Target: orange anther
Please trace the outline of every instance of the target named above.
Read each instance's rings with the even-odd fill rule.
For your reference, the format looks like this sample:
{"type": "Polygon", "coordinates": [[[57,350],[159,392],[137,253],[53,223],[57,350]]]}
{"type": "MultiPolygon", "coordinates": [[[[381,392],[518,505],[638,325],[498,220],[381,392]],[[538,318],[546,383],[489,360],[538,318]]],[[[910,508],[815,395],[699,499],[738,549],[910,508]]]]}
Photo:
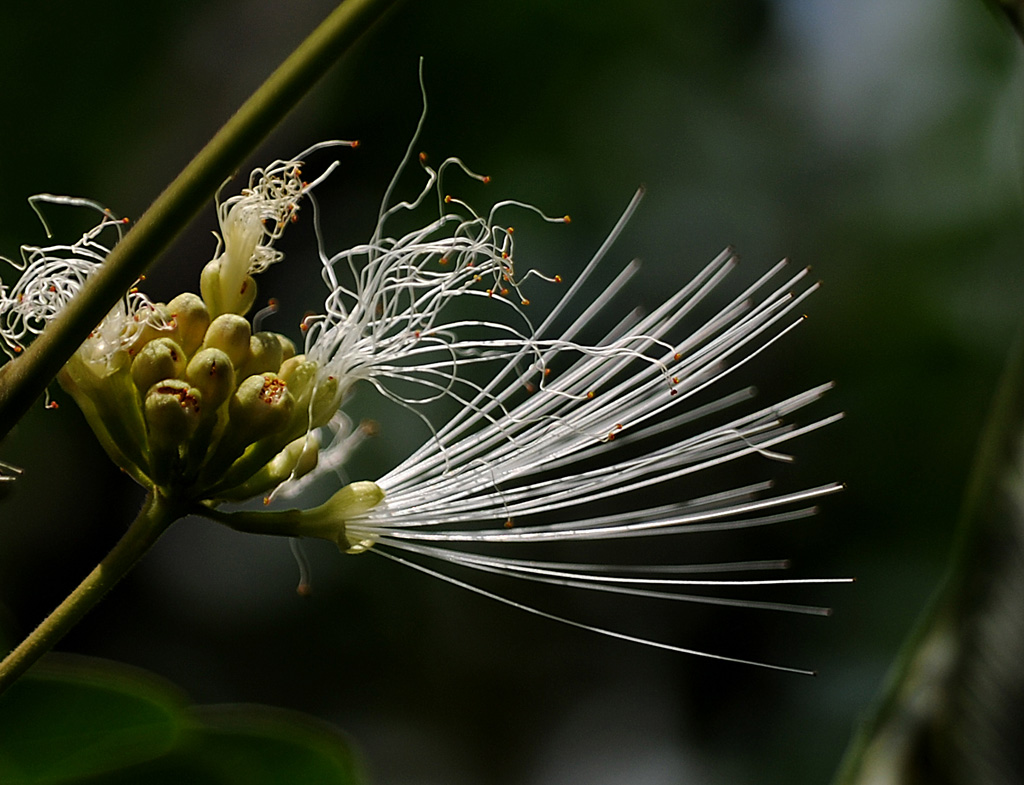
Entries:
{"type": "Polygon", "coordinates": [[[569,215],[565,215],[562,219],[564,223],[571,223],[571,218],[569,215]]]}
{"type": "Polygon", "coordinates": [[[524,298],[521,302],[523,306],[527,306],[531,303],[530,302],[529,300],[524,298]]]}
{"type": "Polygon", "coordinates": [[[482,177],[482,181],[485,185],[486,184],[490,183],[491,179],[490,176],[484,176],[482,177]]]}
{"type": "Polygon", "coordinates": [[[351,148],[356,148],[360,146],[360,141],[358,140],[354,140],[350,143],[351,148]]]}
{"type": "Polygon", "coordinates": [[[450,195],[446,195],[444,198],[444,202],[447,204],[451,202],[451,197],[450,195]]]}
{"type": "Polygon", "coordinates": [[[561,276],[556,274],[554,277],[554,281],[557,283],[561,283],[563,279],[562,278],[561,276]]]}
{"type": "Polygon", "coordinates": [[[421,164],[426,162],[427,158],[427,156],[425,152],[420,152],[418,155],[419,160],[421,164]]]}
{"type": "Polygon", "coordinates": [[[588,399],[593,399],[595,395],[594,391],[588,391],[587,396],[588,399]]]}

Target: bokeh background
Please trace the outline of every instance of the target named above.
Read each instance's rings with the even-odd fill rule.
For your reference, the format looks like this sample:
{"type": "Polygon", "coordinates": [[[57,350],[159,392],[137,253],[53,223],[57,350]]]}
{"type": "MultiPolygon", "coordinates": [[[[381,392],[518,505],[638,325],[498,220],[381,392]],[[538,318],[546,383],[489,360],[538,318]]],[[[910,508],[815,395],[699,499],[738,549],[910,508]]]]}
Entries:
{"type": "MultiPolygon", "coordinates": [[[[832,378],[838,386],[802,420],[843,410],[847,420],[795,443],[794,467],[752,460],[736,481],[778,476],[783,489],[843,479],[849,490],[825,502],[820,516],[772,532],[687,542],[679,560],[791,556],[799,576],[857,575],[853,587],[816,589],[799,597],[836,608],[827,621],[739,611],[637,606],[547,590],[534,596],[548,610],[721,653],[819,669],[813,679],[706,661],[613,641],[538,619],[373,558],[342,558],[328,546],[310,548],[315,596],[295,596],[296,568],[287,546],[188,520],[171,531],[137,570],[61,646],[138,665],[173,680],[199,702],[261,702],[311,712],[351,733],[375,782],[396,785],[607,783],[822,783],[834,772],[855,722],[879,690],[886,668],[942,573],[973,452],[1023,297],[1018,40],[979,0],[780,0],[591,2],[406,0],[315,89],[251,160],[255,166],[329,137],[361,139],[320,194],[328,248],[364,241],[420,113],[417,61],[423,55],[431,110],[419,146],[435,160],[456,154],[494,179],[487,189],[469,182],[461,192],[475,203],[510,195],[574,217],[570,227],[518,222],[519,259],[570,277],[590,256],[640,183],[649,189],[643,205],[616,247],[616,264],[640,256],[646,267],[630,299],[654,305],[729,243],[745,260],[720,302],[781,256],[812,266],[826,286],[808,302],[809,321],[748,371],[766,402],[832,378]]],[[[102,5],[73,2],[7,3],[1,8],[0,254],[45,238],[24,198],[39,191],[94,197],[122,215],[136,216],[231,112],[332,6],[327,1],[179,0],[141,5],[118,0],[102,5]]],[[[4,444],[0,458],[26,468],[25,477],[0,506],[0,635],[11,641],[26,633],[108,549],[138,506],[141,494],[109,464],[68,398],[55,388],[59,411],[34,410],[4,444]]],[[[308,222],[298,225],[280,246],[290,258],[259,282],[286,305],[273,328],[288,333],[320,296],[308,222]]],[[[353,458],[352,477],[377,477],[423,438],[400,416],[366,393],[352,403],[354,415],[377,418],[383,434],[353,458]]],[[[189,227],[145,284],[157,299],[192,287],[213,250],[213,210],[189,227]]],[[[60,216],[57,230],[81,231],[81,216],[60,216]]]]}

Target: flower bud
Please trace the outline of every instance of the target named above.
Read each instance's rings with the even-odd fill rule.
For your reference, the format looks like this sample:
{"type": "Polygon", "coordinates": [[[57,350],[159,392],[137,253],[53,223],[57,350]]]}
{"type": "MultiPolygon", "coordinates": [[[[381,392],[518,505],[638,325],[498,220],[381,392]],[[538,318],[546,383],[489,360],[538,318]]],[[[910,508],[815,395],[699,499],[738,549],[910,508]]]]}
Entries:
{"type": "Polygon", "coordinates": [[[213,320],[207,330],[203,344],[203,348],[218,348],[227,354],[234,368],[239,368],[248,361],[250,349],[251,328],[248,321],[241,316],[231,313],[227,313],[219,316],[213,320]]]}
{"type": "Polygon", "coordinates": [[[211,320],[205,304],[200,297],[192,293],[185,292],[175,297],[165,306],[174,322],[178,342],[187,355],[191,356],[202,344],[211,320]]]}
{"type": "Polygon", "coordinates": [[[228,400],[235,388],[235,372],[229,357],[224,351],[211,347],[197,352],[186,368],[185,377],[189,384],[200,390],[207,410],[212,411],[228,400]]]}
{"type": "Polygon", "coordinates": [[[294,394],[294,385],[291,380],[292,376],[295,372],[297,368],[305,362],[306,358],[304,354],[300,354],[289,357],[283,361],[278,372],[278,376],[288,382],[294,394]]]}
{"type": "Polygon", "coordinates": [[[202,397],[200,391],[180,379],[169,379],[152,386],[145,398],[145,416],[150,436],[151,445],[175,445],[184,443],[195,428],[199,418],[202,397]]]}
{"type": "Polygon", "coordinates": [[[132,362],[131,371],[133,380],[140,393],[145,394],[153,385],[162,380],[178,378],[182,376],[186,366],[186,356],[180,346],[169,338],[157,338],[145,344],[132,362]]]}
{"type": "Polygon", "coordinates": [[[248,274],[236,276],[240,269],[236,260],[222,256],[207,264],[201,273],[200,286],[202,297],[211,314],[244,314],[249,311],[256,299],[257,291],[255,280],[248,274]]]}
{"type": "Polygon", "coordinates": [[[272,332],[264,332],[255,333],[250,339],[250,357],[244,367],[239,369],[242,377],[268,372],[277,373],[280,369],[283,359],[283,347],[278,335],[272,332]]]}
{"type": "Polygon", "coordinates": [[[326,424],[338,409],[339,382],[335,376],[327,376],[326,378],[320,379],[313,393],[313,398],[310,413],[310,428],[316,428],[326,424]]]}
{"type": "Polygon", "coordinates": [[[275,334],[282,347],[282,363],[296,355],[296,348],[294,342],[282,334],[275,334]]]}
{"type": "Polygon", "coordinates": [[[245,443],[252,443],[285,427],[291,419],[295,401],[285,382],[272,373],[266,373],[248,377],[238,387],[230,402],[229,415],[229,427],[236,438],[244,436],[245,443]]]}
{"type": "Polygon", "coordinates": [[[160,485],[170,482],[180,470],[183,448],[199,423],[201,408],[201,393],[186,382],[176,379],[169,379],[153,385],[145,397],[144,414],[149,437],[149,475],[156,484],[160,485]]]}

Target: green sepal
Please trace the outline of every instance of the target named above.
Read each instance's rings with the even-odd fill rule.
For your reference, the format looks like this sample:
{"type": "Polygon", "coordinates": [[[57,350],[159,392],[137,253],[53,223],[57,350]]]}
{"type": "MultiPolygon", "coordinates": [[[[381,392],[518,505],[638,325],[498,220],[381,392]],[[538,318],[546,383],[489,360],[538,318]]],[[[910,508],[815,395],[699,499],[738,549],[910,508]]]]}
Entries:
{"type": "Polygon", "coordinates": [[[96,434],[112,459],[144,487],[152,487],[146,473],[148,445],[147,431],[143,417],[140,397],[130,372],[130,357],[122,351],[114,355],[103,367],[101,375],[97,365],[83,360],[76,352],[57,376],[61,386],[71,395],[82,410],[90,426],[96,434]]]}

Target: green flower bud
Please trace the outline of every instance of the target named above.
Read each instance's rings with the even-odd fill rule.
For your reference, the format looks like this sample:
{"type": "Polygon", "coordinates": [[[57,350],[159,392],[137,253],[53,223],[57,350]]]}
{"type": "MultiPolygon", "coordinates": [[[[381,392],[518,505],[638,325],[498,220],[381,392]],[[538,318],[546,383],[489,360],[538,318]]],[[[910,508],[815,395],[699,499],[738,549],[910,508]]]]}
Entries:
{"type": "Polygon", "coordinates": [[[235,373],[230,359],[224,351],[211,347],[197,352],[186,368],[185,377],[189,384],[200,390],[207,410],[212,411],[228,400],[235,388],[235,373]]]}
{"type": "Polygon", "coordinates": [[[291,380],[293,375],[298,367],[304,363],[306,359],[304,353],[286,358],[282,363],[278,372],[278,376],[288,382],[294,394],[294,384],[291,380]]]}
{"type": "Polygon", "coordinates": [[[201,393],[186,382],[176,379],[170,379],[153,385],[145,397],[144,412],[149,438],[149,476],[158,485],[166,484],[175,476],[181,465],[183,447],[199,423],[201,408],[201,393]]]}
{"type": "Polygon", "coordinates": [[[152,386],[146,395],[144,408],[151,444],[176,445],[184,443],[191,434],[197,425],[201,408],[202,395],[199,390],[178,379],[168,379],[152,386]]]}
{"type": "Polygon", "coordinates": [[[272,332],[264,332],[255,333],[250,339],[250,356],[248,361],[240,371],[240,376],[245,377],[266,372],[272,372],[277,373],[280,369],[283,359],[283,347],[278,335],[272,332]]]}
{"type": "Polygon", "coordinates": [[[132,362],[131,373],[133,380],[140,393],[146,394],[153,385],[162,380],[182,377],[186,366],[186,355],[177,343],[169,338],[157,338],[145,344],[132,362]]]}
{"type": "Polygon", "coordinates": [[[290,421],[295,405],[295,400],[285,382],[272,373],[266,373],[248,377],[238,387],[229,404],[229,427],[235,438],[242,437],[247,445],[284,428],[290,421]]]}
{"type": "Polygon", "coordinates": [[[203,344],[203,348],[216,348],[225,352],[229,358],[234,368],[239,368],[246,363],[249,357],[250,349],[251,328],[248,321],[241,316],[231,313],[227,313],[219,316],[213,320],[207,330],[203,344]]]}
{"type": "Polygon", "coordinates": [[[339,384],[337,379],[331,375],[319,381],[313,394],[312,405],[310,411],[310,427],[315,428],[326,424],[338,409],[339,384]]]}
{"type": "Polygon", "coordinates": [[[247,313],[255,301],[257,293],[255,280],[248,274],[236,277],[241,270],[225,268],[223,256],[207,264],[201,273],[200,286],[202,297],[208,307],[211,314],[219,314],[231,313],[240,315],[247,313]]]}
{"type": "Polygon", "coordinates": [[[187,355],[191,356],[202,344],[211,320],[205,304],[200,297],[192,293],[182,293],[171,300],[167,305],[167,309],[174,322],[177,341],[187,355]]]}
{"type": "Polygon", "coordinates": [[[282,347],[282,362],[294,357],[296,353],[295,343],[285,336],[280,334],[275,334],[282,347]]]}

